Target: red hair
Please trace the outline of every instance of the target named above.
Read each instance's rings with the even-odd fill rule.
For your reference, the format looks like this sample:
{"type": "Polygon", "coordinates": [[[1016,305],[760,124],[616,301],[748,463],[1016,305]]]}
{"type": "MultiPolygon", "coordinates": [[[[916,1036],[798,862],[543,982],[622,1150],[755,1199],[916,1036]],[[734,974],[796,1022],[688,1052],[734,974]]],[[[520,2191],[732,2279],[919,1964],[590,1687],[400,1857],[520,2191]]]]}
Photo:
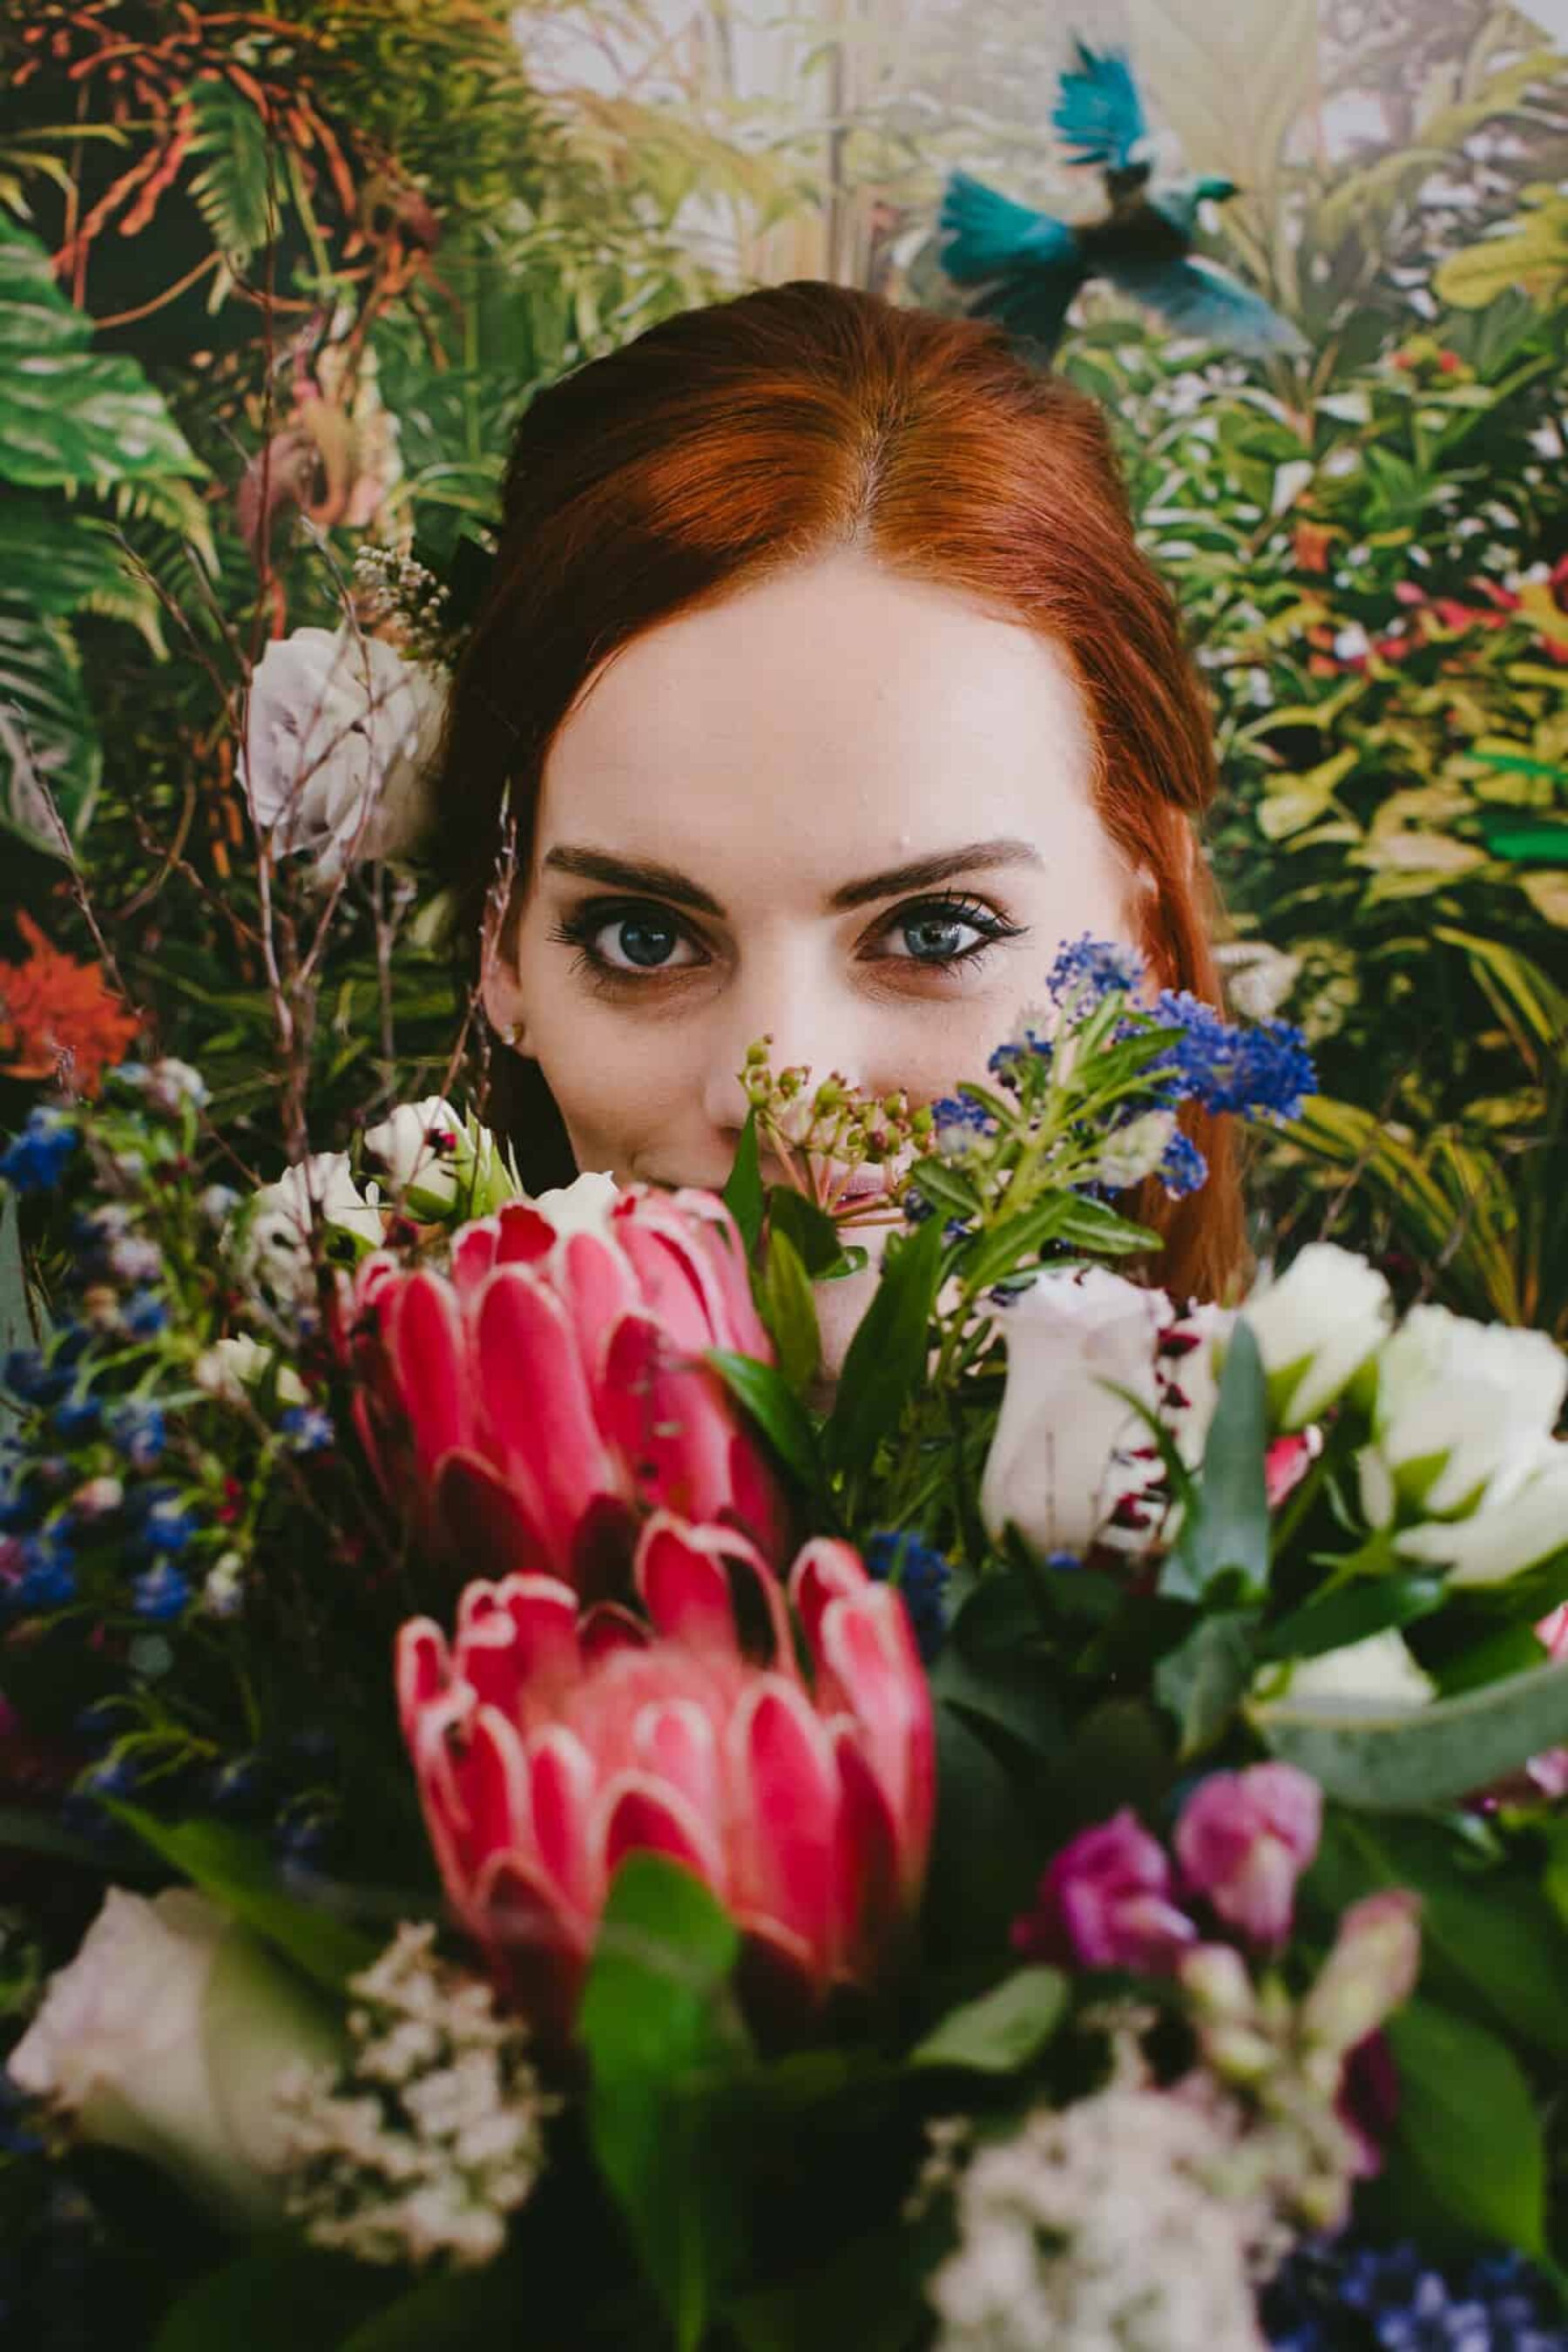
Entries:
{"type": "MultiPolygon", "coordinates": [[[[553,735],[604,659],[645,630],[834,549],[856,547],[893,572],[959,591],[1048,637],[1069,659],[1086,699],[1096,755],[1093,798],[1108,835],[1130,863],[1149,871],[1141,943],[1160,982],[1220,1001],[1210,940],[1218,908],[1193,831],[1217,789],[1208,706],[1170,593],[1140,550],[1104,411],[1088,394],[1022,359],[996,323],[949,318],[826,281],[796,280],[676,314],[537,393],[521,419],[507,474],[497,563],[455,678],[444,766],[444,855],[476,942],[500,845],[503,807],[516,823],[519,873],[527,874],[539,779],[553,735]]],[[[1234,1141],[1223,1119],[1194,1125],[1212,1168],[1207,1186],[1178,1204],[1152,1186],[1131,1206],[1165,1239],[1155,1276],[1179,1296],[1215,1297],[1230,1287],[1245,1256],[1234,1141]]],[[[514,1137],[528,1181],[563,1181],[564,1132],[532,1065],[520,1065],[508,1083],[531,1089],[514,1137]]]]}

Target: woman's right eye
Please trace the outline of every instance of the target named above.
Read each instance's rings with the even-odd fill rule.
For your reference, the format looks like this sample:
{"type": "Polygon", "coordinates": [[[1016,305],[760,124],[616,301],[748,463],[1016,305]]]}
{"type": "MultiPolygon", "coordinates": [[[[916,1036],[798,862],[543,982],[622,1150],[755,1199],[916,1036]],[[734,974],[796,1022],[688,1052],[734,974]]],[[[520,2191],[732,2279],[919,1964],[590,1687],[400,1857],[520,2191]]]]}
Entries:
{"type": "Polygon", "coordinates": [[[611,913],[589,908],[579,910],[563,926],[563,936],[584,949],[592,962],[602,971],[624,973],[684,969],[702,960],[689,936],[675,919],[657,908],[623,908],[611,913]],[[677,953],[683,947],[689,952],[683,958],[677,953]]]}

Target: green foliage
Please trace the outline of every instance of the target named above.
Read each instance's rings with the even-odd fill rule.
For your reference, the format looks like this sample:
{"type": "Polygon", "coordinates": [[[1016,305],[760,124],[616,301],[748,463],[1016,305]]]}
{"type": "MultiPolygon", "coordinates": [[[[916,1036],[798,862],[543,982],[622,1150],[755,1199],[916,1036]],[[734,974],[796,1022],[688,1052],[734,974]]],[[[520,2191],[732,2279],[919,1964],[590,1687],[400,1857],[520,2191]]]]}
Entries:
{"type": "Polygon", "coordinates": [[[1568,1665],[1535,1666],[1461,1694],[1405,1710],[1350,1696],[1291,1701],[1289,1696],[1253,1705],[1250,1717],[1273,1755],[1310,1773],[1328,1793],[1346,1804],[1392,1811],[1420,1811],[1458,1800],[1518,1769],[1528,1758],[1568,1742],[1568,1665]]]}

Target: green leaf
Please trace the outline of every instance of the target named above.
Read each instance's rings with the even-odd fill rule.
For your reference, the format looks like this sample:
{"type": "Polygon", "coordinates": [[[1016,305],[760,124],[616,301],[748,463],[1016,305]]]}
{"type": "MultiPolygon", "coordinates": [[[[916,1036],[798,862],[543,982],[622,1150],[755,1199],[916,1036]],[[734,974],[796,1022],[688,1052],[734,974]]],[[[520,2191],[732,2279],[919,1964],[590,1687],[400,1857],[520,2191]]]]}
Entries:
{"type": "Polygon", "coordinates": [[[1312,1657],[1352,1644],[1383,1631],[1414,1622],[1441,1607],[1448,1592],[1445,1578],[1433,1572],[1397,1571],[1374,1579],[1368,1579],[1314,1599],[1290,1612],[1268,1633],[1260,1646],[1260,1657],[1270,1661],[1312,1657]]]}
{"type": "Polygon", "coordinates": [[[924,1380],[927,1365],[927,1337],[941,1272],[942,1236],[941,1221],[933,1217],[900,1244],[891,1236],[878,1287],[850,1344],[841,1373],[835,1408],[824,1432],[825,1453],[830,1468],[845,1470],[868,1465],[879,1440],[895,1427],[908,1396],[924,1380]]]}
{"type": "Polygon", "coordinates": [[[645,2267],[668,2313],[680,2352],[695,2352],[706,2327],[716,2286],[735,2256],[734,2178],[710,2126],[714,2093],[748,2062],[749,2051],[728,1984],[740,1952],[740,1934],[724,1908],[690,1873],[658,1855],[637,1852],[622,1863],[610,1886],[583,2001],[578,2033],[592,2071],[586,2109],[590,2140],[600,2168],[626,2215],[645,2267]]]}
{"type": "Polygon", "coordinates": [[[1068,2006],[1068,1982],[1062,1972],[1049,1967],[1033,1966],[1018,1969],[984,1995],[951,2011],[910,2053],[910,2067],[950,2067],[993,2074],[1012,2074],[1029,2064],[1056,2033],[1068,2006]]]}
{"type": "Polygon", "coordinates": [[[1513,1859],[1486,1864],[1444,1823],[1406,1817],[1370,1817],[1330,1806],[1305,1892],[1328,1912],[1338,1913],[1366,1894],[1387,1888],[1409,1887],[1422,1897],[1423,1982],[1428,1990],[1487,2012],[1493,2022],[1561,2060],[1568,2057],[1568,2011],[1562,1996],[1568,1971],[1568,1934],[1532,1874],[1513,1859]]]}
{"type": "Polygon", "coordinates": [[[756,1108],[752,1105],[737,1144],[734,1160],[721,1195],[735,1220],[749,1260],[762,1233],[764,1205],[756,1129],[756,1108]]]}
{"type": "Polygon", "coordinates": [[[1253,1676],[1259,1612],[1249,1610],[1215,1612],[1203,1617],[1184,1642],[1158,1663],[1154,1676],[1155,1696],[1176,1719],[1180,1737],[1179,1759],[1185,1762],[1216,1743],[1240,1706],[1253,1676]]]}
{"type": "Polygon", "coordinates": [[[338,1992],[349,1977],[373,1964],[383,1945],[322,1908],[311,1906],[281,1891],[261,1843],[227,1824],[200,1818],[170,1824],[121,1801],[108,1801],[110,1809],[163,1858],[258,1936],[291,1958],[312,1980],[338,1992]]]}
{"type": "Polygon", "coordinates": [[[434,2278],[411,2288],[382,2310],[373,2314],[338,2343],[334,2352],[470,2352],[480,2344],[502,2341],[520,2296],[528,2294],[529,2283],[517,2263],[503,2257],[479,2270],[434,2278]]]}
{"type": "Polygon", "coordinates": [[[0,593],[0,825],[57,858],[64,847],[48,809],[51,799],[70,835],[79,836],[89,813],[100,782],[101,761],[96,730],[83,689],[79,656],[69,628],[61,618],[35,614],[0,593]]]}
{"type": "Polygon", "coordinates": [[[796,2273],[782,2283],[727,2301],[723,2311],[744,2352],[800,2352],[803,2347],[854,2346],[854,2352],[904,2352],[921,2340],[929,2309],[920,2290],[909,2228],[897,2226],[858,2234],[830,2259],[796,2273]]]}
{"type": "Polygon", "coordinates": [[[820,1337],[811,1279],[796,1248],[784,1232],[775,1226],[770,1233],[760,1286],[759,1307],[775,1347],[784,1378],[794,1390],[802,1391],[813,1381],[821,1360],[820,1337]]]}
{"type": "Polygon", "coordinates": [[[1458,2225],[1535,2255],[1543,2251],[1545,2166],[1541,2126],[1527,2081],[1508,2047],[1481,2026],[1419,2000],[1394,2015],[1385,2029],[1399,2075],[1401,2095],[1394,2141],[1400,2159],[1409,2165],[1458,2225]]]}
{"type": "Polygon", "coordinates": [[[845,1261],[845,1254],[839,1230],[831,1216],[805,1195],[789,1187],[774,1186],[767,1193],[768,1229],[784,1234],[795,1246],[809,1274],[815,1280],[845,1261]]]}
{"type": "Polygon", "coordinates": [[[256,2246],[219,2270],[206,2273],[165,2314],[150,2347],[155,2352],[277,2352],[282,2327],[291,2352],[335,2352],[344,2338],[386,2297],[390,2282],[383,2272],[289,2241],[256,2246]]]}
{"type": "Polygon", "coordinates": [[[1451,1698],[1380,1714],[1366,1699],[1326,1697],[1292,1704],[1288,1691],[1278,1700],[1252,1706],[1247,1713],[1272,1754],[1312,1774],[1329,1794],[1352,1806],[1394,1811],[1422,1811],[1460,1800],[1521,1767],[1531,1756],[1568,1741],[1568,1662],[1536,1668],[1451,1698]]]}
{"type": "Polygon", "coordinates": [[[1243,1318],[1234,1325],[1226,1351],[1215,1413],[1205,1444],[1203,1469],[1192,1507],[1186,1513],[1160,1590],[1177,1596],[1198,1599],[1226,1570],[1238,1570],[1251,1587],[1266,1591],[1269,1568],[1270,1524],[1264,1472],[1268,1432],[1267,1383],[1256,1339],[1243,1318]]]}
{"type": "Polygon", "coordinates": [[[211,157],[189,185],[214,242],[235,274],[242,273],[257,251],[275,240],[278,231],[279,194],[285,181],[258,111],[226,80],[194,82],[190,93],[198,120],[190,152],[211,157]]]}
{"type": "Polygon", "coordinates": [[[734,1396],[756,1423],[789,1472],[812,1494],[820,1493],[825,1480],[816,1432],[805,1407],[779,1369],[730,1350],[711,1349],[705,1360],[717,1370],[734,1396]]]}

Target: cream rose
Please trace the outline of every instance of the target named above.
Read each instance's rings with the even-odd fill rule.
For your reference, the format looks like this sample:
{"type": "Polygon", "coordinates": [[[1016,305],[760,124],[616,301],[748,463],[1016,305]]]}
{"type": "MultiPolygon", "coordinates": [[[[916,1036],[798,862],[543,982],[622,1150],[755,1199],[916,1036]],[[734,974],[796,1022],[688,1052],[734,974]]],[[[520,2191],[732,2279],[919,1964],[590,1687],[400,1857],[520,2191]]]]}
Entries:
{"type": "Polygon", "coordinates": [[[1242,1311],[1257,1340],[1269,1382],[1272,1420],[1279,1430],[1303,1429],[1338,1397],[1386,1338],[1392,1322],[1392,1298],[1385,1279],[1363,1258],[1332,1244],[1319,1243],[1304,1247],[1283,1273],[1256,1288],[1242,1311]]]}
{"type": "Polygon", "coordinates": [[[229,2220],[259,2224],[282,2213],[279,2174],[287,2156],[286,2126],[273,2105],[279,2076],[299,2060],[320,2063],[336,2058],[342,2043],[337,2024],[300,1979],[205,1897],[184,1888],[147,1898],[111,1886],[75,1958],[50,1979],[41,2007],[7,2063],[11,2077],[25,2093],[48,2101],[86,2140],[126,2149],[159,2164],[229,2220]]]}
{"type": "Polygon", "coordinates": [[[319,880],[331,881],[354,858],[398,858],[417,850],[431,828],[435,810],[427,779],[440,737],[446,688],[440,672],[405,661],[390,646],[344,626],[335,631],[305,627],[270,644],[251,681],[240,770],[254,820],[277,853],[310,852],[319,880]]]}

